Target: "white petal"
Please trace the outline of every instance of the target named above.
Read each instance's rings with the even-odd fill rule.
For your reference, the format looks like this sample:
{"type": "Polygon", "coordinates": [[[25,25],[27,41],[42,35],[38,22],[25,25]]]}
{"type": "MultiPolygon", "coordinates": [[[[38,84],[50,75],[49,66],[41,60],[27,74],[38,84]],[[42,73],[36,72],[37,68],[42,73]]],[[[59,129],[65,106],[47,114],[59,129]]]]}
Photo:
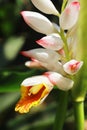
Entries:
{"type": "Polygon", "coordinates": [[[70,3],[75,1],[76,3],[76,1],[79,2],[79,0],[68,0],[67,6],[69,3],[70,5],[70,3]]]}
{"type": "MultiPolygon", "coordinates": [[[[78,52],[78,40],[77,27],[77,23],[73,28],[68,31],[67,36],[68,45],[71,55],[71,56],[73,59],[75,58],[79,59],[76,57],[80,56],[76,53],[78,52]]],[[[79,48],[80,49],[80,46],[79,48]]],[[[80,50],[79,50],[79,51],[80,51],[80,50]]]]}
{"type": "Polygon", "coordinates": [[[62,63],[58,62],[54,65],[54,69],[52,70],[51,68],[51,71],[54,71],[59,73],[63,75],[66,73],[64,72],[62,63]]]}
{"type": "Polygon", "coordinates": [[[25,66],[32,68],[43,68],[39,62],[33,61],[26,61],[25,64],[25,66]]]}
{"type": "Polygon", "coordinates": [[[32,68],[35,68],[33,67],[38,68],[42,68],[43,70],[43,68],[48,70],[57,72],[64,75],[65,74],[66,74],[63,68],[63,66],[60,62],[54,63],[49,64],[49,62],[41,62],[37,61],[33,60],[35,61],[29,61],[25,62],[25,66],[32,68]]]}
{"type": "Polygon", "coordinates": [[[25,11],[21,12],[21,13],[25,21],[31,28],[40,33],[47,34],[53,33],[54,32],[54,28],[52,23],[44,16],[39,13],[30,11],[25,11]]]}
{"type": "Polygon", "coordinates": [[[25,56],[30,57],[33,59],[35,59],[41,62],[47,63],[46,62],[50,64],[50,63],[54,63],[61,59],[61,56],[56,52],[52,50],[40,48],[36,49],[33,49],[28,51],[24,51],[21,53],[25,56]]]}
{"type": "Polygon", "coordinates": [[[68,29],[67,36],[68,37],[73,37],[71,36],[76,35],[78,27],[78,25],[76,23],[74,27],[72,27],[69,31],[68,29]]]}
{"type": "MultiPolygon", "coordinates": [[[[58,49],[58,53],[63,57],[65,57],[65,53],[63,48],[59,50],[58,49]]],[[[62,62],[63,62],[63,61],[62,60],[62,62]]]]}
{"type": "Polygon", "coordinates": [[[76,23],[78,19],[80,6],[80,3],[76,1],[73,2],[71,2],[68,6],[67,5],[64,11],[62,13],[59,20],[61,28],[65,30],[67,30],[73,27],[76,23]]]}
{"type": "Polygon", "coordinates": [[[78,61],[73,59],[63,65],[64,71],[69,74],[72,75],[76,74],[80,69],[82,67],[83,63],[83,61],[78,61]]]}
{"type": "Polygon", "coordinates": [[[60,26],[57,24],[53,22],[52,21],[54,28],[58,31],[56,32],[60,32],[60,26]]]}
{"type": "Polygon", "coordinates": [[[49,62],[43,62],[45,63],[41,62],[40,63],[41,65],[48,70],[51,71],[57,72],[64,75],[65,74],[65,70],[64,72],[63,67],[61,63],[60,62],[54,63],[50,63],[49,65],[49,62]]]}
{"type": "Polygon", "coordinates": [[[43,75],[39,76],[35,76],[28,78],[27,78],[22,82],[21,86],[27,87],[41,84],[46,84],[49,90],[51,90],[53,87],[53,85],[47,77],[43,75]]]}
{"type": "Polygon", "coordinates": [[[40,45],[46,48],[53,50],[60,50],[63,46],[63,42],[61,38],[58,34],[54,33],[56,34],[51,34],[44,37],[37,41],[36,42],[40,45]]]}
{"type": "Polygon", "coordinates": [[[51,14],[58,15],[59,14],[57,10],[51,1],[52,0],[31,0],[35,7],[39,9],[41,11],[47,14],[51,14]]]}
{"type": "Polygon", "coordinates": [[[55,85],[60,89],[66,91],[72,88],[74,83],[74,81],[68,78],[64,77],[60,74],[55,72],[46,72],[45,74],[51,82],[55,85]]]}

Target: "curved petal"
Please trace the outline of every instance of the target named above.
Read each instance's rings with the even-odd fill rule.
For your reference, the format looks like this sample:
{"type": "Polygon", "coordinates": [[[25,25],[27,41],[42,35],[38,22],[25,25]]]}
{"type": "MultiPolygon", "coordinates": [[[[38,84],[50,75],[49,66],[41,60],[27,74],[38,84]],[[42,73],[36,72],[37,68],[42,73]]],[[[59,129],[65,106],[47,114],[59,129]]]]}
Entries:
{"type": "Polygon", "coordinates": [[[71,60],[63,65],[64,71],[69,74],[72,75],[76,74],[80,69],[82,67],[83,63],[83,61],[79,61],[72,59],[74,60],[71,60]]]}
{"type": "Polygon", "coordinates": [[[64,75],[65,74],[65,70],[64,72],[63,67],[61,63],[60,62],[54,63],[56,64],[52,63],[54,64],[50,63],[52,64],[46,63],[45,63],[37,61],[27,61],[26,63],[25,61],[25,66],[32,68],[35,68],[33,67],[38,68],[46,69],[51,71],[55,71],[59,73],[64,75]]]}
{"type": "Polygon", "coordinates": [[[76,23],[78,19],[79,11],[80,7],[80,3],[77,1],[73,1],[75,2],[71,2],[68,6],[67,5],[64,11],[62,13],[59,20],[60,25],[62,29],[67,30],[73,27],[76,23]]]}
{"type": "Polygon", "coordinates": [[[21,98],[17,104],[16,103],[15,111],[19,111],[21,113],[26,113],[30,111],[31,107],[39,105],[47,96],[52,89],[53,88],[52,85],[48,79],[44,76],[36,76],[38,77],[34,77],[26,79],[22,82],[21,89],[21,98]]]}
{"type": "Polygon", "coordinates": [[[44,83],[48,85],[49,86],[51,86],[52,85],[48,79],[48,78],[42,75],[40,76],[35,76],[28,78],[27,78],[22,82],[21,86],[26,86],[24,87],[36,85],[44,83]]]}
{"type": "MultiPolygon", "coordinates": [[[[77,23],[76,26],[75,26],[67,32],[67,37],[68,45],[71,55],[71,57],[74,59],[75,58],[79,59],[76,57],[80,56],[76,53],[78,52],[78,43],[79,45],[78,40],[78,35],[77,31],[78,33],[77,28],[77,23]]],[[[80,49],[80,46],[79,48],[80,49]]],[[[79,50],[79,51],[80,51],[80,50],[79,50]]]]}
{"type": "Polygon", "coordinates": [[[49,61],[48,63],[44,63],[40,62],[41,65],[48,70],[51,71],[57,72],[64,75],[65,74],[65,70],[64,72],[63,67],[61,63],[59,62],[49,64],[49,61]]]}
{"type": "Polygon", "coordinates": [[[36,41],[37,43],[45,48],[53,50],[60,50],[63,46],[63,42],[61,38],[58,34],[54,33],[56,34],[51,34],[44,37],[39,40],[36,41]]]}
{"type": "Polygon", "coordinates": [[[25,66],[32,68],[43,68],[39,62],[37,61],[26,61],[25,64],[25,66]]]}
{"type": "Polygon", "coordinates": [[[63,69],[63,66],[61,62],[57,62],[54,66],[54,67],[55,68],[50,70],[61,74],[64,75],[65,73],[63,69]]]}
{"type": "Polygon", "coordinates": [[[60,89],[66,91],[72,88],[74,83],[74,81],[68,78],[64,77],[60,74],[55,72],[46,72],[45,75],[47,76],[51,83],[52,83],[58,87],[60,89]]]}
{"type": "Polygon", "coordinates": [[[47,14],[51,14],[58,15],[59,13],[51,1],[52,0],[31,0],[35,7],[39,9],[41,11],[47,14]]]}
{"type": "Polygon", "coordinates": [[[22,11],[21,13],[25,21],[31,28],[40,33],[47,34],[53,33],[55,29],[54,28],[52,23],[44,16],[39,13],[30,11],[22,11]]]}
{"type": "Polygon", "coordinates": [[[75,1],[79,2],[79,0],[68,0],[68,1],[67,5],[71,3],[72,2],[77,2],[75,1]]]}
{"type": "Polygon", "coordinates": [[[52,50],[40,48],[36,49],[33,49],[28,51],[24,51],[21,53],[25,56],[30,57],[33,59],[35,59],[41,62],[47,63],[51,64],[49,63],[54,63],[61,59],[61,55],[60,55],[56,52],[52,50]]]}

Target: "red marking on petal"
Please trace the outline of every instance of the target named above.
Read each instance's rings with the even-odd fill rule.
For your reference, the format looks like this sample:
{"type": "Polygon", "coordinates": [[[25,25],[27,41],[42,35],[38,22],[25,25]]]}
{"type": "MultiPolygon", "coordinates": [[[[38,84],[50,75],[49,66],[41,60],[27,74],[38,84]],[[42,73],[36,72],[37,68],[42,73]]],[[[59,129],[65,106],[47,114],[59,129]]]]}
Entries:
{"type": "Polygon", "coordinates": [[[21,51],[20,54],[26,57],[28,57],[28,53],[27,55],[26,51],[21,51]]]}
{"type": "MultiPolygon", "coordinates": [[[[39,90],[40,91],[35,94],[29,93],[29,91],[31,87],[32,86],[26,87],[22,86],[21,88],[22,96],[18,103],[17,104],[15,110],[20,112],[21,113],[27,113],[30,109],[32,106],[39,104],[40,100],[43,98],[42,95],[46,88],[44,85],[43,85],[41,89],[39,90]]],[[[49,91],[46,91],[43,96],[45,96],[48,92],[49,91]]]]}
{"type": "Polygon", "coordinates": [[[71,3],[73,4],[71,5],[77,5],[75,6],[79,5],[80,7],[80,3],[76,1],[75,1],[71,3]]]}
{"type": "Polygon", "coordinates": [[[65,56],[65,53],[63,48],[59,50],[58,49],[58,53],[63,56],[65,56]]]}
{"type": "Polygon", "coordinates": [[[32,61],[39,62],[38,60],[30,56],[29,53],[28,53],[25,51],[21,51],[20,54],[31,59],[32,61]]]}
{"type": "Polygon", "coordinates": [[[46,76],[53,85],[56,85],[55,79],[54,81],[51,76],[51,72],[46,72],[42,75],[46,76]]]}
{"type": "MultiPolygon", "coordinates": [[[[48,46],[50,43],[49,41],[42,39],[38,40],[35,42],[38,43],[39,45],[46,46],[44,45],[48,46]]],[[[52,44],[53,43],[51,43],[51,44],[52,44]]]]}
{"type": "Polygon", "coordinates": [[[20,54],[33,60],[34,62],[34,58],[30,56],[28,52],[26,51],[21,51],[20,54]]]}
{"type": "Polygon", "coordinates": [[[70,8],[66,8],[66,10],[65,10],[68,15],[70,12],[70,8]]]}
{"type": "Polygon", "coordinates": [[[25,14],[25,11],[21,11],[20,14],[23,15],[25,14]]]}
{"type": "Polygon", "coordinates": [[[43,45],[44,40],[40,39],[35,42],[39,44],[39,45],[43,45]]]}
{"type": "Polygon", "coordinates": [[[65,11],[66,11],[67,15],[68,14],[71,12],[71,8],[69,7],[73,6],[76,7],[77,10],[81,9],[80,8],[80,3],[76,1],[72,2],[71,1],[71,5],[67,7],[65,11]]]}
{"type": "Polygon", "coordinates": [[[78,66],[80,62],[75,62],[77,63],[71,64],[69,66],[72,71],[76,71],[78,68],[78,66]]]}
{"type": "Polygon", "coordinates": [[[43,75],[47,77],[50,75],[50,72],[45,72],[43,75]]]}
{"type": "Polygon", "coordinates": [[[71,3],[72,5],[77,7],[77,9],[80,9],[80,3],[76,1],[75,1],[71,3]]]}

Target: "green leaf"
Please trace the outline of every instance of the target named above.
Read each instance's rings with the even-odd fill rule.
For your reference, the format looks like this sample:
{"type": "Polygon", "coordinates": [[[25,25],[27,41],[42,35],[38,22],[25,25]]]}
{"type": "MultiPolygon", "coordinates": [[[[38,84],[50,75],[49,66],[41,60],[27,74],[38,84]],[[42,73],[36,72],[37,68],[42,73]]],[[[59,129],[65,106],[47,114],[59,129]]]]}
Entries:
{"type": "Polygon", "coordinates": [[[16,101],[19,95],[19,93],[17,92],[15,93],[7,93],[0,95],[0,103],[1,101],[0,110],[0,115],[1,113],[1,112],[7,110],[11,105],[12,103],[13,105],[14,101],[16,101]],[[5,101],[5,99],[6,99],[6,100],[5,101]]]}
{"type": "Polygon", "coordinates": [[[13,60],[17,55],[24,43],[25,38],[21,36],[22,37],[12,37],[7,40],[5,44],[3,49],[4,53],[5,56],[7,60],[13,60]]]}
{"type": "Polygon", "coordinates": [[[0,77],[0,92],[14,92],[19,91],[21,82],[26,78],[30,77],[34,75],[40,74],[40,70],[34,69],[29,69],[28,71],[24,72],[18,72],[9,70],[5,71],[7,70],[1,72],[0,75],[1,79],[0,77]]]}
{"type": "Polygon", "coordinates": [[[32,108],[34,109],[30,112],[26,114],[21,114],[23,115],[18,114],[15,118],[13,118],[7,122],[7,125],[9,129],[16,130],[14,129],[19,130],[47,130],[47,128],[51,127],[53,123],[54,119],[54,115],[55,111],[54,111],[56,107],[56,104],[53,102],[51,102],[48,106],[47,108],[46,104],[44,107],[38,106],[39,110],[36,111],[34,110],[38,108],[32,108]]]}

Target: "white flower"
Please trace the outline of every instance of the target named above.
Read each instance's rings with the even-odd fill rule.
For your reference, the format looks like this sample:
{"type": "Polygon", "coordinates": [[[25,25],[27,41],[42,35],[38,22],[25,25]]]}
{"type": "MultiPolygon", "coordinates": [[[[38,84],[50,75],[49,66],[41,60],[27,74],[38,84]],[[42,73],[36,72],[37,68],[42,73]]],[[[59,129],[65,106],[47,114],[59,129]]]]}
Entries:
{"type": "Polygon", "coordinates": [[[72,75],[76,74],[80,69],[82,67],[83,63],[83,61],[78,61],[73,59],[63,65],[64,71],[69,74],[72,75]]]}
{"type": "Polygon", "coordinates": [[[48,63],[49,61],[49,65],[51,63],[54,63],[59,62],[57,61],[61,59],[61,55],[60,55],[56,52],[52,50],[48,49],[40,48],[36,48],[38,49],[34,49],[27,51],[23,51],[21,52],[24,56],[31,57],[31,59],[34,59],[44,63],[48,63]]]}
{"type": "Polygon", "coordinates": [[[22,94],[21,98],[17,104],[16,103],[15,111],[19,111],[21,113],[25,113],[29,112],[31,107],[38,105],[44,101],[48,94],[49,94],[53,87],[53,85],[46,76],[38,76],[34,77],[28,78],[23,81],[21,85],[21,93],[22,91],[21,96],[22,94]]]}
{"type": "Polygon", "coordinates": [[[21,90],[22,94],[21,98],[17,104],[16,103],[15,111],[19,111],[21,113],[25,113],[29,112],[31,107],[36,106],[42,103],[48,95],[53,88],[54,84],[55,85],[62,90],[68,91],[67,90],[71,89],[71,88],[73,85],[73,81],[67,78],[66,78],[59,74],[55,72],[48,72],[43,75],[41,76],[36,76],[28,78],[23,81],[21,85],[21,90]]]}
{"type": "MultiPolygon", "coordinates": [[[[77,31],[78,27],[77,29],[77,24],[67,32],[67,39],[68,45],[70,52],[72,58],[77,58],[78,44],[79,44],[78,39],[77,31]]],[[[79,49],[80,49],[80,48],[79,47],[79,49]]]]}
{"type": "MultiPolygon", "coordinates": [[[[63,67],[60,61],[61,59],[61,55],[54,51],[49,49],[37,48],[39,49],[34,49],[27,51],[22,51],[21,53],[25,56],[31,58],[34,64],[37,64],[49,70],[58,72],[62,74],[64,74],[65,73],[63,69],[63,67]]],[[[30,64],[31,66],[30,62],[26,64],[28,65],[26,66],[31,67],[30,64]]]]}
{"type": "MultiPolygon", "coordinates": [[[[66,91],[70,90],[73,86],[74,82],[71,77],[77,73],[83,65],[83,61],[79,61],[75,60],[76,56],[76,50],[77,38],[76,40],[77,24],[78,16],[79,14],[80,4],[78,0],[68,0],[65,8],[61,14],[59,18],[59,23],[60,27],[56,24],[51,23],[48,18],[47,18],[39,13],[30,11],[25,11],[21,12],[22,15],[25,21],[31,28],[40,33],[47,35],[40,39],[35,42],[45,48],[40,48],[34,49],[27,51],[22,51],[21,53],[25,56],[32,59],[30,60],[32,61],[28,61],[24,64],[28,67],[40,67],[49,70],[42,75],[30,77],[24,80],[21,85],[21,94],[22,92],[21,98],[17,104],[15,108],[15,111],[19,111],[21,113],[26,113],[31,110],[30,109],[31,107],[36,106],[43,102],[55,85],[61,90],[66,91]],[[68,30],[66,34],[64,30],[68,30]]],[[[55,7],[51,1],[52,0],[31,0],[32,2],[35,6],[37,8],[43,12],[49,14],[53,14],[59,16],[59,14],[55,7]]]]}
{"type": "Polygon", "coordinates": [[[26,67],[35,68],[43,68],[40,63],[41,62],[39,62],[35,60],[31,61],[26,61],[25,64],[26,67]]]}
{"type": "Polygon", "coordinates": [[[68,0],[67,5],[70,3],[76,1],[74,2],[79,2],[79,0],[68,0]]]}
{"type": "Polygon", "coordinates": [[[53,34],[48,35],[44,37],[39,40],[36,41],[37,43],[45,48],[53,50],[61,50],[59,49],[63,48],[63,42],[61,38],[57,33],[53,33],[53,34]]]}
{"type": "Polygon", "coordinates": [[[22,11],[21,13],[26,23],[33,29],[38,32],[45,34],[50,34],[54,32],[55,32],[55,28],[54,28],[52,23],[47,19],[49,18],[47,18],[41,14],[36,12],[30,11],[22,11]]]}
{"type": "Polygon", "coordinates": [[[70,3],[69,3],[61,14],[59,21],[60,25],[62,29],[67,30],[73,27],[77,22],[79,14],[80,4],[78,1],[74,1],[70,3]]]}
{"type": "Polygon", "coordinates": [[[31,0],[35,7],[39,9],[41,11],[47,14],[51,14],[58,15],[59,13],[51,1],[52,0],[31,0]]]}
{"type": "Polygon", "coordinates": [[[51,82],[52,83],[58,87],[60,89],[66,91],[72,88],[74,83],[74,81],[61,75],[61,74],[54,72],[46,72],[45,74],[51,82]]]}

